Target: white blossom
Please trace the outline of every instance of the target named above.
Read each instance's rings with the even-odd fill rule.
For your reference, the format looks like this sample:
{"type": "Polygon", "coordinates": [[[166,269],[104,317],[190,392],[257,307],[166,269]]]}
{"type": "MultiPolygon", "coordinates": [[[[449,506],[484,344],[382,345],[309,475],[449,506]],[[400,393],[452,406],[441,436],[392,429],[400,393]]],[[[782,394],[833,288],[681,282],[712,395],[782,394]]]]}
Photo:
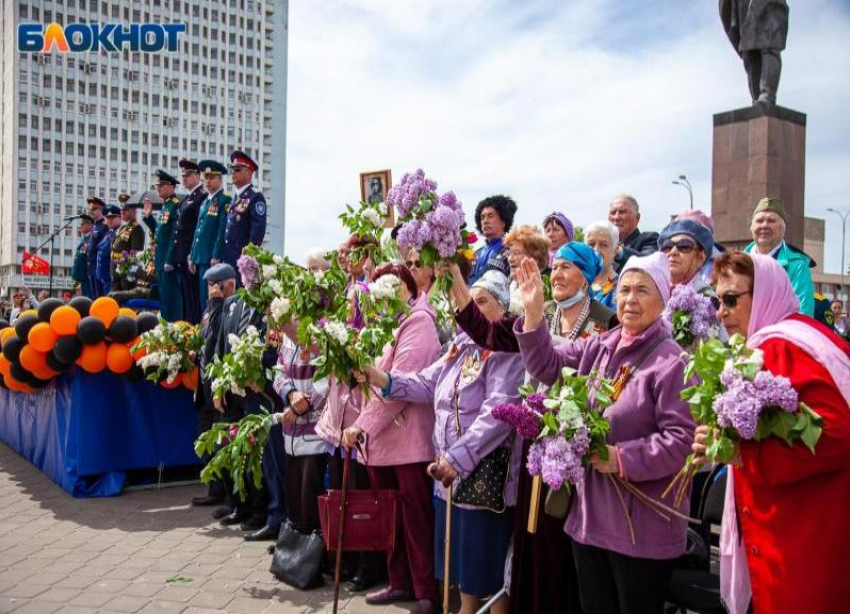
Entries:
{"type": "Polygon", "coordinates": [[[385,202],[381,202],[378,206],[378,209],[380,213],[385,218],[388,214],[388,206],[385,202]]]}
{"type": "Polygon", "coordinates": [[[380,227],[382,225],[382,221],[381,217],[377,211],[371,208],[367,208],[362,212],[361,217],[366,221],[376,227],[380,227]]]}
{"type": "Polygon", "coordinates": [[[278,266],[280,266],[284,264],[284,259],[281,255],[277,254],[274,254],[273,259],[274,264],[278,266]]]}
{"type": "Polygon", "coordinates": [[[277,279],[273,279],[267,283],[269,287],[276,295],[282,295],[282,283],[277,279]]]}
{"type": "Polygon", "coordinates": [[[319,283],[323,280],[325,272],[320,270],[313,272],[313,274],[314,278],[317,283],[319,283]]]}
{"type": "Polygon", "coordinates": [[[261,270],[263,279],[268,280],[275,278],[277,273],[277,268],[273,265],[263,265],[261,270]]]}
{"type": "Polygon", "coordinates": [[[328,321],[325,325],[325,330],[329,337],[335,340],[342,345],[346,344],[348,340],[348,331],[345,325],[336,321],[328,321]]]}
{"type": "Polygon", "coordinates": [[[273,300],[270,307],[271,315],[276,321],[280,321],[290,310],[290,302],[288,298],[278,297],[273,300]]]}
{"type": "Polygon", "coordinates": [[[376,281],[368,285],[370,296],[377,300],[392,298],[398,296],[397,291],[402,281],[395,275],[388,274],[382,276],[376,281]]]}

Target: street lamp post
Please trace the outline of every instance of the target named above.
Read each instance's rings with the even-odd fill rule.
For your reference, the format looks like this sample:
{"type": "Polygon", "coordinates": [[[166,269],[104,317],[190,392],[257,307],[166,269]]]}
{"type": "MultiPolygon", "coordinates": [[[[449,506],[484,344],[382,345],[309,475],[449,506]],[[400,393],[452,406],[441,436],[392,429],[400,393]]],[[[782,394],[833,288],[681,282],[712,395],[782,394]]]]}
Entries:
{"type": "Polygon", "coordinates": [[[850,208],[843,213],[833,208],[828,208],[827,211],[837,214],[842,220],[842,239],[841,262],[841,286],[840,295],[846,299],[845,278],[845,265],[846,225],[848,217],[850,217],[850,208]]]}
{"type": "Polygon", "coordinates": [[[685,175],[679,175],[678,180],[673,180],[671,184],[680,185],[686,188],[689,194],[690,202],[690,210],[693,210],[693,193],[691,185],[685,175]]]}

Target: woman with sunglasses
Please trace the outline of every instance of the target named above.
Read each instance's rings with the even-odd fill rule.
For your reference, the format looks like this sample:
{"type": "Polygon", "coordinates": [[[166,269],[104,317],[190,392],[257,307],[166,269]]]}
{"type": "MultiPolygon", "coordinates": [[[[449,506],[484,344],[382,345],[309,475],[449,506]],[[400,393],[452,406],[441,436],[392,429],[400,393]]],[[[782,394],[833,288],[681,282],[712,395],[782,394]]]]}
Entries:
{"type": "Polygon", "coordinates": [[[666,256],[656,253],[646,257],[632,256],[621,272],[617,297],[618,318],[623,325],[600,335],[554,344],[545,319],[542,278],[534,262],[526,259],[517,275],[525,306],[525,317],[517,320],[514,329],[526,369],[544,384],[552,386],[566,366],[586,375],[596,370],[615,381],[615,388],[621,391],[605,416],[610,423],[607,461],[596,455],[591,459],[583,484],[577,486],[564,529],[572,539],[581,605],[585,614],[621,613],[662,614],[675,560],[684,553],[686,544],[686,522],[674,517],[663,517],[618,485],[612,475],[617,475],[658,501],[670,480],[682,468],[692,442],[693,422],[686,403],[680,398],[685,380],[681,350],[661,316],[670,295],[669,268],[666,256]]]}
{"type": "Polygon", "coordinates": [[[691,286],[696,292],[702,292],[709,288],[709,284],[700,273],[705,263],[712,255],[714,244],[712,233],[708,228],[691,220],[684,219],[672,222],[661,231],[658,241],[658,249],[668,257],[672,285],[686,284],[691,286]]]}
{"type": "MultiPolygon", "coordinates": [[[[801,442],[790,446],[775,438],[740,443],[729,473],[721,534],[721,593],[730,614],[760,613],[838,612],[847,609],[847,595],[844,556],[850,549],[850,532],[845,515],[836,511],[850,509],[850,348],[836,333],[809,317],[798,313],[799,303],[791,283],[781,264],[769,256],[730,252],[717,257],[712,277],[719,303],[717,316],[730,335],[743,334],[749,347],[762,351],[764,369],[778,376],[787,377],[803,401],[823,418],[823,430],[813,455],[801,442]]],[[[699,463],[705,463],[707,427],[698,427],[692,449],[699,463]]]]}

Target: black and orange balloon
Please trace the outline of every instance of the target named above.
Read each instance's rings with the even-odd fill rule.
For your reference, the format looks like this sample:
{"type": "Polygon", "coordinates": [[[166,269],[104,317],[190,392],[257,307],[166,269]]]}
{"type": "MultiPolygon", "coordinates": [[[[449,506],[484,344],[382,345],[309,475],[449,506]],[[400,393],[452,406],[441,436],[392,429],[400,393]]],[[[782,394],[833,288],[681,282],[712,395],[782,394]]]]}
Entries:
{"type": "Polygon", "coordinates": [[[136,318],[138,333],[140,335],[144,334],[144,333],[154,329],[159,323],[159,319],[156,314],[149,312],[144,312],[139,314],[136,318]]]}
{"type": "Polygon", "coordinates": [[[53,311],[50,318],[50,326],[56,334],[61,336],[68,335],[76,335],[77,327],[82,318],[79,312],[69,305],[63,305],[53,311]]]}
{"type": "MultiPolygon", "coordinates": [[[[46,354],[46,363],[49,368],[58,373],[62,373],[70,369],[73,365],[76,358],[69,363],[59,360],[55,353],[55,347],[54,350],[46,354]]],[[[82,346],[80,343],[80,353],[82,350],[82,346]]]]}
{"type": "Polygon", "coordinates": [[[90,309],[93,301],[89,298],[84,296],[76,296],[69,301],[68,305],[74,309],[80,314],[81,318],[84,318],[90,315],[90,309]]]}
{"type": "Polygon", "coordinates": [[[64,306],[64,303],[59,299],[54,297],[50,297],[41,302],[37,310],[37,316],[40,321],[45,323],[49,322],[53,312],[60,307],[64,306]]]}
{"type": "Polygon", "coordinates": [[[114,343],[108,347],[106,361],[108,369],[112,372],[118,374],[122,374],[127,372],[133,367],[134,363],[132,356],[129,349],[126,345],[119,343],[114,343]]]}
{"type": "Polygon", "coordinates": [[[31,372],[27,370],[22,366],[18,363],[13,362],[10,366],[10,373],[11,377],[22,384],[26,384],[33,376],[31,372]]]}
{"type": "Polygon", "coordinates": [[[47,367],[46,354],[36,351],[33,346],[28,344],[22,348],[19,358],[20,365],[29,372],[33,373],[47,367]]]}
{"type": "Polygon", "coordinates": [[[8,327],[0,330],[0,347],[5,342],[7,338],[16,334],[14,327],[8,327]]]}
{"type": "Polygon", "coordinates": [[[38,322],[30,331],[28,337],[29,344],[37,351],[44,353],[48,352],[53,349],[55,343],[58,339],[58,335],[53,330],[49,324],[45,322],[38,322]]]}
{"type": "Polygon", "coordinates": [[[100,319],[107,329],[119,315],[119,306],[116,300],[107,296],[103,296],[94,300],[90,309],[89,315],[100,319]]]}
{"type": "Polygon", "coordinates": [[[16,321],[14,328],[18,337],[23,340],[27,340],[29,332],[39,321],[38,317],[33,313],[29,313],[26,315],[21,315],[16,321]]]}
{"type": "Polygon", "coordinates": [[[76,337],[62,337],[57,340],[53,350],[53,353],[58,361],[71,367],[81,355],[83,348],[82,342],[76,337]]]}
{"type": "Polygon", "coordinates": [[[25,344],[16,334],[14,334],[7,337],[4,342],[2,350],[3,354],[10,362],[14,363],[18,362],[21,351],[25,344]]]}
{"type": "Polygon", "coordinates": [[[119,310],[119,316],[125,316],[130,317],[135,319],[136,315],[136,311],[132,309],[127,307],[120,307],[119,310]]]}
{"type": "Polygon", "coordinates": [[[93,315],[89,315],[81,320],[77,328],[77,338],[85,345],[94,345],[102,342],[105,338],[107,333],[107,329],[102,320],[93,315]]]}
{"type": "Polygon", "coordinates": [[[109,329],[109,336],[114,343],[125,344],[129,343],[137,337],[137,323],[135,317],[131,317],[124,315],[119,315],[112,323],[109,329]]]}
{"type": "Polygon", "coordinates": [[[98,373],[106,368],[107,362],[107,345],[102,342],[91,345],[85,345],[77,362],[85,371],[93,374],[98,373]]]}

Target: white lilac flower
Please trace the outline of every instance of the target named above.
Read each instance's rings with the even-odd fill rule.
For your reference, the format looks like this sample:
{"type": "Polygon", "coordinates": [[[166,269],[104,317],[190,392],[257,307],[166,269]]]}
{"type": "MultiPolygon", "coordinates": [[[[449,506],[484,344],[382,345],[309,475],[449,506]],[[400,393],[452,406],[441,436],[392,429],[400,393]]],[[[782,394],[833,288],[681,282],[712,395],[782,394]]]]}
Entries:
{"type": "Polygon", "coordinates": [[[290,310],[290,299],[278,297],[273,300],[270,307],[271,315],[276,321],[280,321],[290,310]]]}
{"type": "Polygon", "coordinates": [[[376,281],[370,284],[369,285],[369,292],[370,296],[377,300],[391,298],[397,296],[397,290],[401,283],[400,279],[397,276],[388,274],[382,276],[376,281]]]}
{"type": "Polygon", "coordinates": [[[282,295],[282,283],[277,279],[273,279],[268,282],[269,288],[277,295],[282,295]]]}
{"type": "Polygon", "coordinates": [[[232,349],[236,349],[241,345],[241,341],[240,337],[235,334],[231,333],[228,336],[228,343],[232,349]]]}
{"type": "Polygon", "coordinates": [[[313,272],[313,274],[314,278],[317,283],[319,283],[323,280],[325,272],[320,270],[313,272]]]}
{"type": "Polygon", "coordinates": [[[367,208],[362,212],[361,217],[366,221],[376,227],[380,227],[382,225],[382,221],[381,217],[375,209],[367,208]]]}
{"type": "Polygon", "coordinates": [[[348,331],[345,325],[336,321],[330,321],[325,324],[325,329],[328,335],[342,345],[346,344],[348,340],[348,331]]]}
{"type": "Polygon", "coordinates": [[[269,280],[275,278],[277,273],[277,268],[272,265],[263,265],[261,271],[264,279],[269,280]]]}
{"type": "Polygon", "coordinates": [[[275,265],[280,266],[284,264],[284,259],[281,255],[277,254],[276,253],[273,257],[273,261],[275,265]]]}
{"type": "Polygon", "coordinates": [[[380,213],[385,218],[388,214],[388,206],[385,201],[378,204],[378,209],[380,213]]]}

